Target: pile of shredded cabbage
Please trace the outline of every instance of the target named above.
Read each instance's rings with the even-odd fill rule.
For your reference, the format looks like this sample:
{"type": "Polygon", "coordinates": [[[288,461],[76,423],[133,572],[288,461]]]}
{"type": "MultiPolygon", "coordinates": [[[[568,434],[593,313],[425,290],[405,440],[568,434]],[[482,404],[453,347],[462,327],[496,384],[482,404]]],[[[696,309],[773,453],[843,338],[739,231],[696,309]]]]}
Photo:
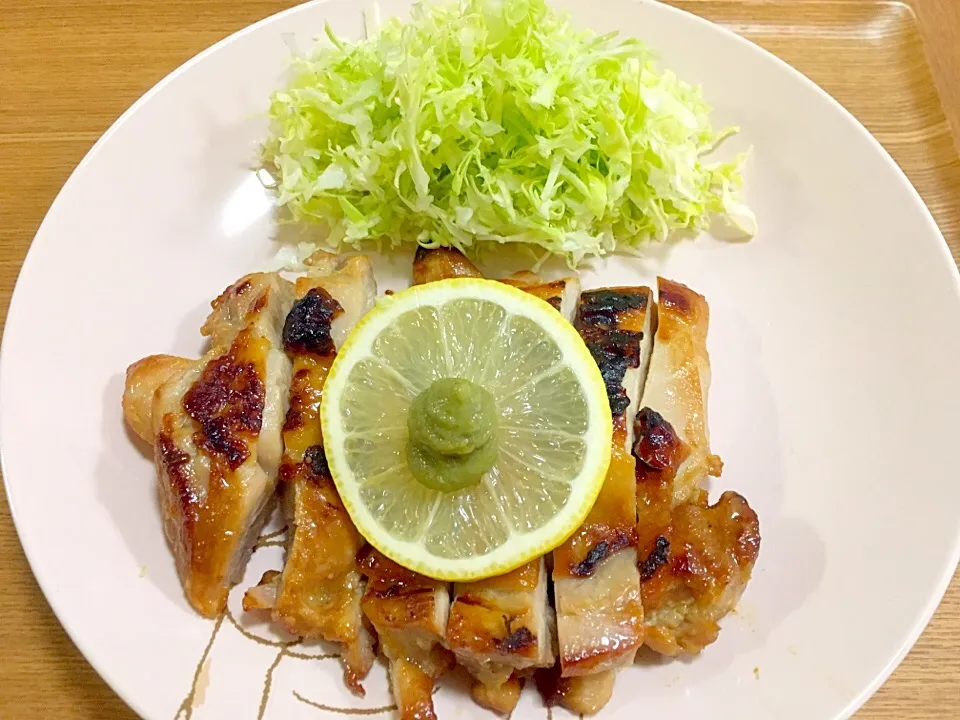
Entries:
{"type": "Polygon", "coordinates": [[[728,162],[708,162],[704,157],[736,128],[713,131],[702,93],[668,71],[658,71],[652,53],[643,43],[580,29],[541,0],[443,0],[415,6],[408,23],[392,19],[360,43],[347,43],[327,28],[328,42],[306,57],[294,57],[290,84],[270,98],[271,135],[263,150],[263,161],[277,182],[278,200],[294,221],[320,224],[331,248],[358,247],[365,241],[469,248],[485,242],[530,244],[566,258],[571,265],[616,250],[633,250],[650,240],[662,240],[676,230],[704,230],[712,216],[724,216],[747,235],[754,233],[754,216],[738,201],[743,155],[728,162]]]}

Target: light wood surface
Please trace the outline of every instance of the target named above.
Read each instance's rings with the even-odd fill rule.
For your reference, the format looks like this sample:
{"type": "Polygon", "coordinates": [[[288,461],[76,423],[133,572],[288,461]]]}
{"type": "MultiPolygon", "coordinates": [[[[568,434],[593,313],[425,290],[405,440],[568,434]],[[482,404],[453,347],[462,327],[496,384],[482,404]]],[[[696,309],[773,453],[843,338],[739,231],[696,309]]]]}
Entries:
{"type": "MultiPolygon", "coordinates": [[[[60,186],[96,139],[139,95],[192,55],[235,30],[294,3],[286,0],[0,0],[0,317],[5,317],[13,284],[32,237],[60,186]]],[[[960,254],[960,166],[947,123],[960,133],[960,0],[914,0],[916,15],[903,3],[866,0],[672,0],[676,4],[734,28],[794,64],[835,95],[877,135],[911,177],[937,218],[957,258],[960,254]],[[941,94],[947,121],[931,88],[929,67],[941,94]]],[[[132,714],[91,669],[60,627],[36,585],[19,544],[3,496],[0,507],[0,718],[130,718],[132,714]]],[[[857,717],[869,720],[908,720],[960,718],[960,579],[958,575],[934,619],[907,659],[857,717]]]]}

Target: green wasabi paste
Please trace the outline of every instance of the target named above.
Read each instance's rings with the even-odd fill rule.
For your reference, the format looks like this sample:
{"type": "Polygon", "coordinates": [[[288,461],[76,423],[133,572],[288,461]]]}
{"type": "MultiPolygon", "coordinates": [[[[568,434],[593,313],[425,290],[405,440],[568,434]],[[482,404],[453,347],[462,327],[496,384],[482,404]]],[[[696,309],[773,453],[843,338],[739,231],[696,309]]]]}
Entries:
{"type": "Polygon", "coordinates": [[[493,466],[497,458],[497,411],[493,396],[484,388],[468,380],[460,378],[446,378],[434,382],[416,397],[410,409],[408,420],[409,441],[407,447],[407,459],[412,474],[424,486],[438,491],[453,492],[477,484],[482,476],[493,466]]]}

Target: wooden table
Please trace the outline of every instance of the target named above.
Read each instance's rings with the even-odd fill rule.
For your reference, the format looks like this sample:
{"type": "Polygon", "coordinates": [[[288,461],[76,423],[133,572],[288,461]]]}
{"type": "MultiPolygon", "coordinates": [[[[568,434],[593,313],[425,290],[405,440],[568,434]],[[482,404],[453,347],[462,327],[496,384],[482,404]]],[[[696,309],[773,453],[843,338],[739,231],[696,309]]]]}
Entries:
{"type": "MultiPolygon", "coordinates": [[[[279,0],[0,0],[0,317],[5,317],[10,295],[24,255],[47,208],[67,176],[102,132],[143,92],[195,53],[239,28],[296,2],[279,0]]],[[[0,500],[0,718],[128,718],[134,715],[98,677],[67,638],[38,589],[17,540],[4,496],[0,500]]],[[[901,666],[857,718],[899,720],[960,718],[960,578],[959,574],[929,628],[901,666]]],[[[960,135],[960,22],[960,0],[914,0],[941,95],[955,132],[960,135]]]]}

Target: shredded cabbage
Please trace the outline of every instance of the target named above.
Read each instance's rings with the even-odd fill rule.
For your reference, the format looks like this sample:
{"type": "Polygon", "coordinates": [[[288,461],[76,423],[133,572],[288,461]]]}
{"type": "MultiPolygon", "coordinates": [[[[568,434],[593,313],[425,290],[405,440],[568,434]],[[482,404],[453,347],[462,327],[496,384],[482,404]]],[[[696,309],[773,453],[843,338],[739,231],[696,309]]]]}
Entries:
{"type": "Polygon", "coordinates": [[[737,128],[714,131],[700,90],[657,68],[653,54],[643,43],[580,29],[541,0],[443,0],[414,6],[410,22],[391,19],[365,40],[349,44],[327,28],[328,43],[292,60],[290,85],[274,93],[270,103],[271,134],[263,149],[263,161],[277,181],[278,203],[287,208],[292,221],[320,224],[330,247],[359,246],[365,241],[469,248],[485,242],[530,244],[566,258],[571,265],[616,250],[633,250],[650,240],[663,240],[676,230],[704,230],[712,216],[723,216],[749,236],[755,231],[752,213],[738,200],[743,155],[726,162],[707,162],[704,157],[737,128]]]}

